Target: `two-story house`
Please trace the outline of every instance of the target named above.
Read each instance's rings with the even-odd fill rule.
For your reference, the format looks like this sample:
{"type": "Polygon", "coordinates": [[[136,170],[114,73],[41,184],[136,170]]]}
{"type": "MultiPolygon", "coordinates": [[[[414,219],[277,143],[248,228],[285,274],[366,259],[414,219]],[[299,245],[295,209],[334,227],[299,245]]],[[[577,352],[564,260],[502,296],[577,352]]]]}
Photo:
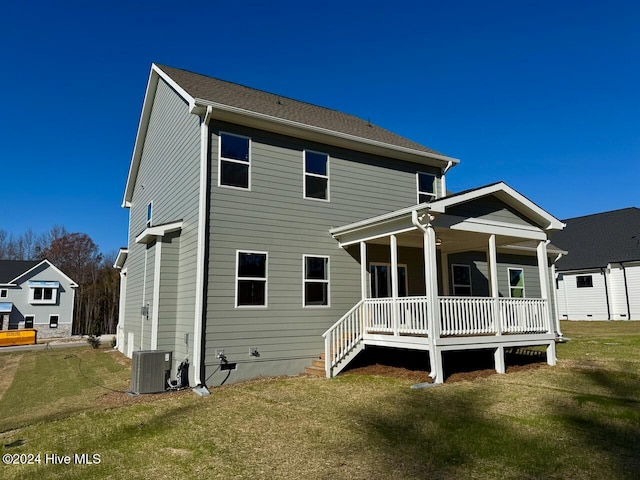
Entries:
{"type": "Polygon", "coordinates": [[[72,334],[72,329],[76,283],[61,271],[48,260],[36,261],[0,260],[0,330],[36,329],[38,338],[67,337],[72,334]]]}
{"type": "Polygon", "coordinates": [[[323,367],[328,377],[337,374],[362,348],[372,345],[428,350],[434,381],[443,382],[442,352],[447,350],[494,349],[497,371],[504,372],[504,347],[546,344],[549,364],[555,363],[556,318],[550,266],[556,254],[547,250],[547,234],[564,226],[557,219],[502,182],[447,196],[445,175],[459,161],[348,114],[182,70],[153,64],[150,73],[123,202],[130,212],[129,243],[116,260],[122,279],[119,348],[130,357],[135,350],[172,350],[175,363],[189,359],[191,385],[212,385],[260,376],[300,373],[324,352],[323,367]]]}

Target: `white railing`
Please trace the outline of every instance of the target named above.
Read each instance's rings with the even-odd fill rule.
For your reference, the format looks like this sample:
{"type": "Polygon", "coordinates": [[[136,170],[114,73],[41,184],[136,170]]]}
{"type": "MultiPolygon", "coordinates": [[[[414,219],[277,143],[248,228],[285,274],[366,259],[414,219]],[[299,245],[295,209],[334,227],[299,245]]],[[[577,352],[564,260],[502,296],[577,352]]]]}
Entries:
{"type": "Polygon", "coordinates": [[[440,335],[445,336],[490,334],[497,332],[494,321],[495,299],[484,297],[438,297],[441,323],[440,335]]]}
{"type": "MultiPolygon", "coordinates": [[[[374,298],[361,300],[330,328],[323,335],[325,342],[325,364],[328,375],[345,358],[359,348],[366,334],[379,334],[429,336],[428,297],[403,297],[401,298],[374,298]]],[[[550,330],[547,300],[541,299],[494,298],[488,297],[438,297],[437,302],[440,315],[440,336],[462,336],[525,333],[544,333],[550,330]]]]}
{"type": "Polygon", "coordinates": [[[362,300],[352,307],[348,312],[323,334],[325,341],[325,365],[326,371],[329,376],[333,368],[355,348],[362,341],[364,329],[363,308],[362,310],[363,301],[362,300]]]}
{"type": "Polygon", "coordinates": [[[500,298],[499,301],[502,324],[502,331],[505,333],[543,333],[550,330],[548,314],[547,301],[543,299],[532,299],[500,298]]]}

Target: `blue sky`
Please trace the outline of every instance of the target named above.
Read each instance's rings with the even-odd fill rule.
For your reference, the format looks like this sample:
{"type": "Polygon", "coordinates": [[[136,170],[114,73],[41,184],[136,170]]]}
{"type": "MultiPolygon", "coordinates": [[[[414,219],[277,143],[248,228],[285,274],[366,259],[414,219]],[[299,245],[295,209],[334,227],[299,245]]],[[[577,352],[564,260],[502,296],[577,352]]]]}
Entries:
{"type": "Polygon", "coordinates": [[[120,206],[151,62],[183,68],[354,114],[462,161],[448,176],[448,188],[457,191],[503,180],[560,219],[631,206],[640,206],[640,1],[530,1],[316,2],[118,2],[90,5],[86,2],[24,2],[4,8],[0,20],[0,162],[3,186],[0,228],[18,235],[30,228],[40,234],[56,224],[90,235],[105,253],[127,244],[128,215],[120,206]]]}

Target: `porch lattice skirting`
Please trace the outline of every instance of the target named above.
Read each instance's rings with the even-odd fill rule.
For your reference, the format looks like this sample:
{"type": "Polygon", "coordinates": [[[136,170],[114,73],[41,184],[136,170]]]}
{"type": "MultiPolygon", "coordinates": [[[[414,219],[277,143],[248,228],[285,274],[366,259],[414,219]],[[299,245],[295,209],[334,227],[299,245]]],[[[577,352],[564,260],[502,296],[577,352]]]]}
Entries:
{"type": "Polygon", "coordinates": [[[504,347],[547,345],[547,360],[550,365],[555,365],[555,335],[549,316],[548,301],[544,299],[476,297],[438,297],[436,304],[437,322],[429,321],[429,297],[405,297],[401,298],[370,298],[361,300],[328,330],[323,335],[325,342],[325,364],[327,377],[336,376],[366,345],[373,345],[425,350],[429,351],[432,371],[431,375],[437,383],[443,382],[442,350],[495,349],[496,370],[500,373],[505,372],[504,347]]]}

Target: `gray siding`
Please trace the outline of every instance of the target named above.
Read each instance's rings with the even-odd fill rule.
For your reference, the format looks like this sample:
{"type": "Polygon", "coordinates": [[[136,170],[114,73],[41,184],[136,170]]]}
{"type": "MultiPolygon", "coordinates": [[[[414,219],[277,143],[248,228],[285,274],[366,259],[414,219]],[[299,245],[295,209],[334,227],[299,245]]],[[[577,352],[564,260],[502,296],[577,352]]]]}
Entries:
{"type": "MultiPolygon", "coordinates": [[[[324,349],[321,334],[360,300],[360,277],[359,254],[341,249],[328,232],[330,228],[417,204],[416,171],[430,171],[425,167],[225,124],[211,125],[212,180],[210,221],[209,284],[207,303],[206,348],[207,377],[217,366],[216,352],[223,349],[228,360],[239,364],[230,381],[261,375],[297,373],[324,349]],[[237,249],[268,252],[268,308],[235,308],[235,274],[237,249]],[[218,131],[245,135],[252,138],[251,191],[237,190],[218,186],[218,131]],[[303,308],[303,254],[330,256],[330,308],[303,308]],[[330,202],[303,199],[303,149],[327,153],[330,157],[330,202]],[[258,348],[260,358],[249,356],[250,347],[258,348]]],[[[210,383],[214,385],[225,375],[215,374],[210,383]]],[[[421,275],[411,267],[408,275],[421,275]]],[[[411,288],[424,289],[422,284],[411,288]]],[[[401,255],[400,261],[410,262],[401,255]]]]}
{"type": "MultiPolygon", "coordinates": [[[[182,220],[183,226],[178,239],[165,240],[162,251],[158,341],[161,346],[174,351],[173,359],[177,363],[188,353],[184,341],[169,340],[169,336],[179,339],[193,331],[195,300],[195,274],[197,241],[200,152],[200,135],[199,118],[189,113],[187,104],[163,81],[159,81],[155,97],[130,208],[129,251],[126,265],[128,274],[124,324],[126,343],[130,332],[135,334],[134,350],[140,350],[141,319],[140,310],[143,303],[153,304],[151,282],[147,277],[147,286],[144,290],[145,254],[146,245],[135,244],[135,239],[146,227],[147,204],[153,200],[153,225],[160,225],[182,220]],[[169,294],[170,289],[176,293],[169,294]]],[[[150,347],[151,316],[144,326],[143,350],[150,347]]],[[[146,264],[147,274],[153,272],[154,266],[151,253],[155,248],[150,244],[146,264]]],[[[125,344],[123,351],[128,351],[125,344]]]]}
{"type": "Polygon", "coordinates": [[[459,205],[452,207],[447,210],[447,214],[468,218],[477,218],[492,221],[496,221],[525,226],[534,224],[529,220],[524,217],[517,211],[494,196],[490,196],[484,197],[459,205]]]}

